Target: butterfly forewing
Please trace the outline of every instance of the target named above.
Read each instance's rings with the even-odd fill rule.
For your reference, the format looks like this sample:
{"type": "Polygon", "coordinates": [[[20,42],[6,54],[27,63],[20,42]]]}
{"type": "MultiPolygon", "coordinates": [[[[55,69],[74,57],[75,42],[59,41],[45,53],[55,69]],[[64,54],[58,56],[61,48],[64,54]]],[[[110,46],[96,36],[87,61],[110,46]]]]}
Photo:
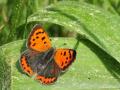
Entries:
{"type": "Polygon", "coordinates": [[[45,52],[45,51],[50,49],[51,47],[51,43],[49,37],[42,27],[39,25],[35,25],[35,26],[29,36],[27,45],[29,49],[30,49],[40,52],[45,52]]]}
{"type": "Polygon", "coordinates": [[[76,51],[72,49],[57,49],[54,55],[54,59],[58,66],[63,70],[66,70],[64,69],[68,68],[69,65],[75,60],[76,56],[76,51]]]}

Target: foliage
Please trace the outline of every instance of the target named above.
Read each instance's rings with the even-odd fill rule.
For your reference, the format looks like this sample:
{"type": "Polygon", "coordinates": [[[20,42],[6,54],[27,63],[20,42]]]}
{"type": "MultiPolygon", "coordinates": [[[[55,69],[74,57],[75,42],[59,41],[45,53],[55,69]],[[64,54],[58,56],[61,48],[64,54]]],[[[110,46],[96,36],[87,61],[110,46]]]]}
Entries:
{"type": "Polygon", "coordinates": [[[80,89],[93,89],[112,88],[117,89],[115,88],[120,88],[120,33],[120,8],[119,3],[120,5],[120,0],[43,0],[45,1],[39,0],[0,0],[0,58],[0,74],[1,72],[0,79],[0,89],[7,90],[7,89],[18,90],[28,89],[33,90],[33,89],[38,90],[40,88],[43,90],[51,89],[66,90],[66,88],[79,90],[80,89]],[[23,47],[25,47],[25,39],[27,38],[30,31],[34,24],[41,23],[48,33],[52,37],[52,42],[53,46],[57,47],[61,47],[72,48],[77,50],[77,58],[75,62],[68,71],[63,75],[58,80],[54,85],[46,86],[40,84],[31,78],[22,73],[19,66],[18,60],[22,51],[24,50],[23,47]],[[59,38],[62,36],[64,38],[59,38]],[[63,44],[66,43],[66,45],[63,44]]]}

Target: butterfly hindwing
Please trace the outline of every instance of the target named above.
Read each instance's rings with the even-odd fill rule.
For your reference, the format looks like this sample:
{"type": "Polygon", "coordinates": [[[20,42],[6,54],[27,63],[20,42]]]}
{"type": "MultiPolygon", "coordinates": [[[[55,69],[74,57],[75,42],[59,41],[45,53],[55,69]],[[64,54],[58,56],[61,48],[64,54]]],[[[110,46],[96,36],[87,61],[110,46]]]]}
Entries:
{"type": "Polygon", "coordinates": [[[51,43],[49,37],[42,27],[39,25],[35,25],[32,31],[29,36],[27,45],[29,49],[30,49],[40,52],[44,52],[49,49],[51,48],[51,43]]]}
{"type": "Polygon", "coordinates": [[[36,65],[41,61],[44,62],[42,60],[43,58],[41,57],[44,57],[44,53],[40,53],[33,50],[30,50],[28,49],[22,53],[20,60],[20,65],[25,73],[26,73],[30,76],[31,76],[36,73],[37,73],[37,69],[36,65]]]}
{"type": "Polygon", "coordinates": [[[57,77],[47,77],[40,75],[39,75],[35,78],[43,84],[50,84],[54,83],[57,79],[57,77]]]}
{"type": "Polygon", "coordinates": [[[64,69],[68,68],[69,65],[75,60],[76,56],[76,51],[72,49],[57,49],[55,53],[54,54],[54,59],[58,66],[63,70],[66,70],[64,69]]]}
{"type": "Polygon", "coordinates": [[[38,72],[38,76],[37,74],[36,79],[42,83],[43,84],[50,84],[54,83],[57,79],[57,78],[61,72],[60,68],[58,66],[53,59],[50,59],[52,60],[47,63],[42,71],[38,72]]]}
{"type": "Polygon", "coordinates": [[[34,51],[35,50],[31,50],[27,49],[26,52],[25,50],[21,56],[20,61],[20,65],[25,73],[29,75],[30,76],[36,75],[37,73],[36,79],[42,83],[45,84],[50,84],[54,83],[57,79],[57,78],[61,71],[60,69],[53,59],[53,56],[54,50],[52,47],[51,49],[47,51],[42,53],[34,51]]]}
{"type": "Polygon", "coordinates": [[[32,76],[34,73],[29,63],[28,62],[28,58],[26,54],[24,54],[28,52],[29,51],[25,51],[21,56],[20,61],[20,65],[24,72],[28,74],[30,76],[32,76]]]}

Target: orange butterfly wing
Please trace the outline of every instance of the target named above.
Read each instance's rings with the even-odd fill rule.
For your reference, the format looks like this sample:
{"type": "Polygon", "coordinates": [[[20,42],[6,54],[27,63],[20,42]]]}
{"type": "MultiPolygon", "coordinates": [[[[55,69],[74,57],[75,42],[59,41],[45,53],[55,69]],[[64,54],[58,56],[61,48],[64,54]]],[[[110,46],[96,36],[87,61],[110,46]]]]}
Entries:
{"type": "Polygon", "coordinates": [[[51,45],[50,40],[47,34],[40,25],[35,25],[35,26],[30,34],[30,36],[29,36],[27,45],[28,47],[29,48],[36,51],[41,52],[43,52],[51,48],[51,45]]]}
{"type": "Polygon", "coordinates": [[[57,64],[59,67],[60,68],[63,70],[66,70],[64,69],[68,68],[69,65],[71,65],[71,63],[75,60],[76,56],[76,51],[72,49],[57,49],[54,55],[54,59],[57,64]]]}
{"type": "Polygon", "coordinates": [[[20,61],[21,66],[24,72],[28,74],[30,76],[32,76],[34,73],[32,69],[29,65],[27,61],[27,59],[25,55],[22,55],[20,61]]]}
{"type": "Polygon", "coordinates": [[[49,77],[41,76],[37,76],[36,79],[41,81],[43,85],[44,84],[50,84],[54,83],[57,79],[57,77],[49,77]]]}

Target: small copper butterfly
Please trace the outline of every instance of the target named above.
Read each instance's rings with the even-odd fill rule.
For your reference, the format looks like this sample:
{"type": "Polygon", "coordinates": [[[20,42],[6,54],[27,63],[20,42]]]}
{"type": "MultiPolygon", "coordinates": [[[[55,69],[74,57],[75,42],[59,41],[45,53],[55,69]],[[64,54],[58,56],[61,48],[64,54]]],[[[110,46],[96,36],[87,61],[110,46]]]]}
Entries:
{"type": "Polygon", "coordinates": [[[66,70],[71,64],[75,59],[76,57],[76,51],[72,49],[63,48],[59,49],[56,49],[51,46],[51,43],[48,35],[40,25],[35,25],[28,38],[27,45],[28,49],[23,52],[20,59],[20,65],[23,71],[30,76],[32,76],[34,75],[36,80],[40,81],[43,84],[51,84],[55,82],[60,74],[61,74],[61,72],[66,70]]]}

